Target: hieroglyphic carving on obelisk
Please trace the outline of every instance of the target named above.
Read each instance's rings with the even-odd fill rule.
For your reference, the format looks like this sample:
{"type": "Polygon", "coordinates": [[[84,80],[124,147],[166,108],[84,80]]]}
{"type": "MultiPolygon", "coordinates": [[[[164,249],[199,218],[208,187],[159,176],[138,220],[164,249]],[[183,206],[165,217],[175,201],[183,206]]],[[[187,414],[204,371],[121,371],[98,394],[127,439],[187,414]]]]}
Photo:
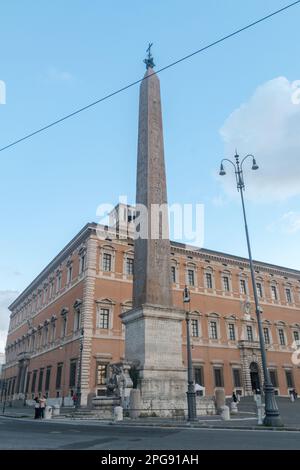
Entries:
{"type": "Polygon", "coordinates": [[[168,307],[172,305],[170,271],[170,248],[167,209],[167,198],[162,119],[160,85],[159,79],[153,70],[154,64],[150,49],[151,44],[148,49],[148,57],[145,61],[147,69],[140,87],[139,116],[137,174],[136,200],[137,210],[137,220],[140,226],[140,233],[147,238],[136,238],[135,243],[135,251],[133,289],[133,307],[138,307],[144,304],[160,305],[168,307]],[[148,212],[139,211],[139,205],[143,205],[148,212]],[[162,210],[159,215],[159,206],[162,210]]]}

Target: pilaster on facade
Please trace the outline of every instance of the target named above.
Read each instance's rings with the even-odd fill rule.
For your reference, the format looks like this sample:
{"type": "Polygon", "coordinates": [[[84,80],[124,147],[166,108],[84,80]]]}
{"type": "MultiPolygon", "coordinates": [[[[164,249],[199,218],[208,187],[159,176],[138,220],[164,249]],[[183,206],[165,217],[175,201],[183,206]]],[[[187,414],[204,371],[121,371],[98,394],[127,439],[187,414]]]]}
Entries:
{"type": "Polygon", "coordinates": [[[83,336],[82,340],[81,367],[81,376],[80,380],[81,390],[81,406],[87,406],[88,402],[88,396],[90,392],[90,383],[91,379],[90,374],[90,366],[92,350],[93,324],[95,305],[95,288],[97,265],[97,253],[98,241],[96,237],[92,236],[86,241],[86,254],[87,258],[86,263],[86,267],[84,279],[83,295],[82,318],[83,336]]]}

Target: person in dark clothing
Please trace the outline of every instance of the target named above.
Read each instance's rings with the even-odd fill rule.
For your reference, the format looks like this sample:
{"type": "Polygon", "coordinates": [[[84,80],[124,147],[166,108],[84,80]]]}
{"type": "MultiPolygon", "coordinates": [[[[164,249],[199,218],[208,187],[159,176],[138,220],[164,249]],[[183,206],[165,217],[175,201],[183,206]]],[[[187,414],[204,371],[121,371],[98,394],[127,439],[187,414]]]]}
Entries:
{"type": "Polygon", "coordinates": [[[232,394],[232,401],[235,403],[237,403],[238,400],[236,395],[234,391],[232,394]]]}
{"type": "Polygon", "coordinates": [[[40,417],[41,408],[40,407],[40,402],[38,397],[36,397],[34,398],[35,406],[34,404],[35,412],[34,419],[39,419],[40,417]]]}

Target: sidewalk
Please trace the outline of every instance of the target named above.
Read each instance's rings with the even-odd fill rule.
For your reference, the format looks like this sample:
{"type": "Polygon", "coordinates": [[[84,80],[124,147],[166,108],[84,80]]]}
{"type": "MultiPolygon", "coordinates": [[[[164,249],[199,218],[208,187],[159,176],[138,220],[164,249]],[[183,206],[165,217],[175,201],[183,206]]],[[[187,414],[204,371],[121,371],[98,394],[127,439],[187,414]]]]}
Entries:
{"type": "MultiPolygon", "coordinates": [[[[265,430],[300,431],[300,399],[292,403],[286,398],[277,398],[277,402],[281,415],[282,420],[284,424],[284,428],[274,428],[266,427],[257,424],[256,407],[252,397],[243,400],[239,405],[239,413],[231,417],[230,421],[223,421],[219,415],[205,416],[198,417],[197,421],[190,423],[184,420],[156,418],[138,418],[134,420],[127,418],[121,421],[100,420],[94,417],[77,417],[73,415],[75,409],[71,408],[63,408],[60,415],[49,420],[47,422],[51,421],[57,423],[71,423],[81,425],[103,425],[126,426],[167,427],[222,429],[261,430],[265,430]]],[[[5,411],[4,417],[34,420],[34,409],[29,407],[19,408],[12,408],[8,407],[5,411]]],[[[0,416],[3,416],[1,408],[0,416]]]]}

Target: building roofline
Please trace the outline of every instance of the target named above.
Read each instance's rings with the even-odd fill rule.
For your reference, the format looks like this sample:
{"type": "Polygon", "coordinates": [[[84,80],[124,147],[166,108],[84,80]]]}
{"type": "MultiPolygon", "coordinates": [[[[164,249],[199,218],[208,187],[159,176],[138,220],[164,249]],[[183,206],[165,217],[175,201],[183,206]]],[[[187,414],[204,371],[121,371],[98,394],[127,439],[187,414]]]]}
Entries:
{"type": "Polygon", "coordinates": [[[84,239],[87,237],[88,233],[96,228],[97,224],[93,222],[86,224],[71,240],[45,267],[33,280],[19,295],[8,307],[9,310],[12,310],[15,306],[17,304],[21,301],[23,297],[26,297],[36,284],[38,284],[48,275],[48,271],[52,268],[53,269],[60,261],[60,259],[65,257],[68,251],[72,251],[72,249],[84,239]]]}
{"type": "MultiPolygon", "coordinates": [[[[194,253],[222,256],[227,258],[245,263],[250,263],[248,258],[219,251],[213,250],[206,248],[199,248],[195,246],[173,241],[171,241],[171,246],[180,248],[196,252],[194,253]]],[[[300,277],[300,270],[289,268],[283,266],[265,262],[257,260],[252,260],[255,265],[276,270],[284,271],[298,276],[300,277]]]]}

